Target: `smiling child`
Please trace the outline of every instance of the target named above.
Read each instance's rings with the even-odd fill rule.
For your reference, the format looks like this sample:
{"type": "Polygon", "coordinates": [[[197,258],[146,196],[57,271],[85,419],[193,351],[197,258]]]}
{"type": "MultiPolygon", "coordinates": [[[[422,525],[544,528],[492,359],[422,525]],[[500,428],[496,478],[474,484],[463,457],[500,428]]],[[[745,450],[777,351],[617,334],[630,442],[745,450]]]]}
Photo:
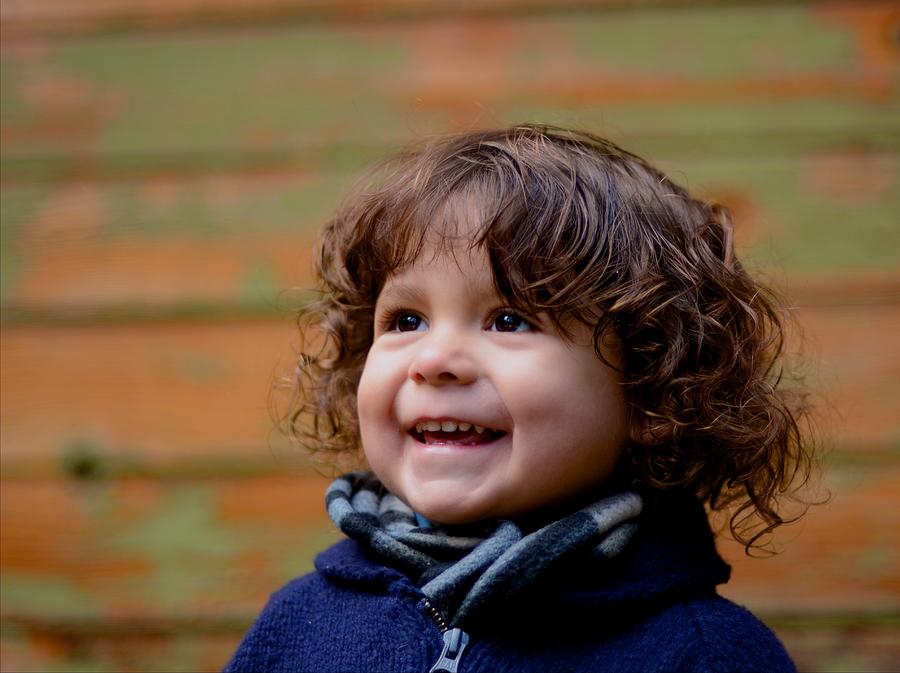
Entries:
{"type": "Polygon", "coordinates": [[[315,571],[276,592],[225,670],[230,671],[653,671],[794,670],[777,638],[750,613],[715,593],[730,571],[717,553],[705,509],[731,513],[731,533],[750,547],[783,522],[778,505],[807,477],[812,455],[798,427],[806,411],[800,393],[779,388],[782,333],[779,306],[771,294],[748,275],[734,256],[730,218],[723,208],[697,200],[641,159],[592,134],[527,124],[507,129],[446,136],[399,155],[377,168],[340,209],[323,232],[318,259],[321,298],[304,327],[326,337],[321,352],[303,356],[297,382],[300,400],[291,428],[316,455],[357,461],[361,470],[336,479],[326,494],[327,513],[348,538],[318,556],[315,571]]]}

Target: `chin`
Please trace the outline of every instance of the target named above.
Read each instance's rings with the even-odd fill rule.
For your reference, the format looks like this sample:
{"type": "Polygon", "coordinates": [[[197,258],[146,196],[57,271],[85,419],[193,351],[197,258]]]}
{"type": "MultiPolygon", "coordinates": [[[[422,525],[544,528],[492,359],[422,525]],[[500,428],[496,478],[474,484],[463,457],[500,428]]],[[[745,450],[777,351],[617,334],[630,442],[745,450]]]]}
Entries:
{"type": "Polygon", "coordinates": [[[447,500],[423,499],[418,506],[414,503],[410,503],[414,510],[433,523],[452,525],[466,524],[490,518],[494,516],[487,508],[468,505],[460,501],[458,494],[455,498],[447,500]]]}

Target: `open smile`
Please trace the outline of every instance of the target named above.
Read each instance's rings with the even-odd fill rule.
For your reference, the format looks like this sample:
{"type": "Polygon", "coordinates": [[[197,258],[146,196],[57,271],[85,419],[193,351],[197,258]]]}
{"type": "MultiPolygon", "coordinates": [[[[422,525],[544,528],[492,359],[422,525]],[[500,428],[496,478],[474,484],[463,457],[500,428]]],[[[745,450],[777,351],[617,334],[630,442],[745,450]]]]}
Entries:
{"type": "Polygon", "coordinates": [[[442,445],[475,446],[490,443],[504,436],[505,432],[465,421],[428,419],[418,421],[409,429],[408,434],[421,444],[430,445],[442,445]]]}

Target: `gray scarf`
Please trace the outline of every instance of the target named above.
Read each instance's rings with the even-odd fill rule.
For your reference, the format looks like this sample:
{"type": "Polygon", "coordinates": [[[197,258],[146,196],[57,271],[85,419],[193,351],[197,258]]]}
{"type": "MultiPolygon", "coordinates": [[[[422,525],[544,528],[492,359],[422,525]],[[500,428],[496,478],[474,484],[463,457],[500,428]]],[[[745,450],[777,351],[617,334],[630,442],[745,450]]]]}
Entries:
{"type": "Polygon", "coordinates": [[[391,566],[400,569],[415,581],[430,603],[451,628],[464,625],[486,606],[501,597],[508,598],[531,586],[561,561],[580,553],[605,558],[616,556],[624,549],[636,531],[635,520],[643,508],[640,496],[633,492],[620,493],[603,499],[527,534],[514,521],[502,520],[471,526],[421,527],[412,508],[385,489],[371,472],[357,472],[338,477],[325,493],[328,516],[344,534],[357,541],[391,566]]]}

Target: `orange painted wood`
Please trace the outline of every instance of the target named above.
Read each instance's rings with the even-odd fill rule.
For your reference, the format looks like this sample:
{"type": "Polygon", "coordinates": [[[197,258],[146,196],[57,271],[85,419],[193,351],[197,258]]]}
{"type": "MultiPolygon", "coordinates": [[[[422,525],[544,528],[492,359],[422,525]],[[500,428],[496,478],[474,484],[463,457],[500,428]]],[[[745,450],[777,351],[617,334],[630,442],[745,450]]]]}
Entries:
{"type": "Polygon", "coordinates": [[[5,618],[116,620],[207,619],[212,624],[241,623],[257,611],[270,593],[291,577],[311,570],[312,555],[337,538],[324,514],[324,490],[328,481],[310,472],[255,478],[196,480],[162,480],[132,479],[89,483],[60,480],[3,480],[0,498],[2,531],[0,562],[4,585],[0,614],[5,618]]]}
{"type": "Polygon", "coordinates": [[[291,319],[262,321],[49,328],[5,328],[2,332],[3,343],[0,376],[2,390],[3,462],[54,465],[75,448],[85,445],[100,456],[113,455],[141,464],[165,464],[232,457],[275,463],[272,453],[282,446],[270,420],[268,395],[280,376],[293,372],[292,342],[296,332],[291,319]],[[271,437],[274,449],[266,448],[271,437]]]}
{"type": "Polygon", "coordinates": [[[338,202],[338,191],[330,177],[290,170],[273,173],[211,175],[196,177],[149,177],[139,181],[61,183],[4,190],[8,248],[3,260],[11,265],[9,282],[4,283],[3,303],[21,306],[52,308],[102,307],[111,305],[152,306],[190,302],[202,303],[275,302],[283,289],[310,283],[313,241],[326,216],[321,192],[331,195],[329,208],[338,202]]]}
{"type": "MultiPolygon", "coordinates": [[[[0,636],[0,656],[6,669],[12,671],[35,671],[83,669],[92,664],[95,670],[110,670],[141,673],[159,668],[162,661],[173,670],[216,672],[220,670],[236,648],[243,634],[236,630],[226,633],[186,630],[176,634],[164,626],[162,636],[158,635],[160,628],[148,628],[126,632],[115,628],[119,622],[108,622],[75,629],[53,622],[16,622],[17,634],[0,636]]],[[[837,662],[844,671],[891,671],[900,657],[900,641],[894,633],[894,626],[832,624],[827,621],[786,627],[775,623],[774,629],[801,671],[833,671],[837,662]]]]}
{"type": "MultiPolygon", "coordinates": [[[[567,1],[533,0],[433,0],[426,2],[414,0],[381,0],[376,3],[354,0],[266,0],[259,2],[244,0],[142,0],[123,4],[104,0],[80,0],[76,3],[57,0],[33,0],[29,2],[5,2],[0,13],[5,34],[16,37],[100,30],[141,30],[170,29],[192,24],[247,23],[275,20],[327,20],[336,21],[384,19],[452,15],[468,15],[481,16],[494,14],[572,11],[641,8],[642,0],[571,0],[567,1]]],[[[653,6],[689,7],[708,5],[702,0],[658,0],[653,6]]],[[[755,3],[762,6],[778,4],[770,0],[755,3]]],[[[879,4],[870,0],[865,4],[870,6],[879,4]]]]}
{"type": "Polygon", "coordinates": [[[900,329],[900,306],[865,307],[861,304],[826,308],[801,307],[795,312],[801,332],[794,335],[793,349],[799,349],[806,362],[807,383],[813,394],[811,401],[817,407],[814,416],[820,440],[825,447],[837,446],[851,454],[860,453],[879,447],[888,455],[896,458],[898,422],[896,410],[900,407],[900,352],[892,335],[900,329]]]}
{"type": "Polygon", "coordinates": [[[124,673],[143,673],[164,668],[171,670],[214,673],[221,670],[236,648],[242,636],[241,632],[234,630],[224,633],[195,633],[188,631],[176,632],[164,628],[162,634],[153,629],[123,633],[115,628],[116,622],[106,622],[85,633],[50,623],[8,623],[4,636],[0,636],[0,656],[5,671],[28,672],[79,670],[118,671],[124,673]]]}
{"type": "MultiPolygon", "coordinates": [[[[73,629],[56,622],[15,623],[17,634],[0,636],[0,653],[5,669],[11,671],[47,671],[83,669],[92,664],[96,670],[142,673],[149,670],[157,670],[163,661],[171,670],[220,672],[244,634],[236,630],[226,633],[210,633],[201,627],[199,632],[186,630],[176,634],[163,626],[161,637],[158,629],[124,631],[115,627],[121,623],[109,622],[73,629]]],[[[827,621],[790,627],[774,624],[774,629],[801,671],[833,671],[838,663],[843,671],[892,671],[900,657],[900,641],[894,632],[894,626],[832,624],[827,621]]]]}
{"type": "Polygon", "coordinates": [[[487,18],[449,16],[415,21],[305,24],[243,33],[238,41],[229,31],[176,31],[173,35],[93,36],[81,41],[10,40],[3,52],[8,109],[0,128],[10,173],[29,172],[17,162],[61,162],[67,176],[113,159],[132,165],[190,163],[203,157],[274,151],[340,142],[352,146],[400,142],[436,131],[538,119],[599,127],[607,121],[626,136],[687,134],[686,147],[709,146],[719,132],[783,136],[816,132],[827,146],[839,146],[848,133],[854,138],[875,120],[895,131],[897,55],[889,40],[897,21],[890,4],[860,3],[855,5],[727,7],[715,12],[663,9],[629,12],[511,16],[487,18]],[[720,28],[741,45],[735,50],[717,32],[720,28]],[[179,70],[175,54],[192,65],[179,70]],[[130,67],[109,67],[120,59],[130,67]]]}
{"type": "MultiPolygon", "coordinates": [[[[228,306],[276,301],[279,288],[307,284],[311,239],[364,155],[434,131],[539,118],[612,130],[642,147],[664,147],[670,160],[700,158],[701,173],[687,181],[735,197],[743,241],[771,241],[777,258],[781,236],[832,237],[803,204],[827,195],[853,219],[885,223],[896,210],[896,110],[900,12],[894,2],[732,3],[713,9],[706,0],[550,2],[543,0],[328,2],[313,0],[141,0],[125,3],[102,0],[6,0],[1,5],[4,307],[74,312],[201,303],[228,306]],[[611,22],[621,28],[626,50],[632,33],[662,53],[592,50],[611,22]],[[747,147],[765,169],[744,181],[714,167],[702,172],[703,156],[735,157],[736,176],[743,176],[747,147]],[[697,59],[694,49],[717,44],[712,26],[740,32],[738,44],[697,59]],[[800,169],[758,178],[794,154],[800,169]],[[679,20],[692,29],[693,43],[672,38],[679,20]],[[788,186],[774,209],[769,182],[788,186]],[[172,53],[181,54],[185,68],[171,68],[172,53]]],[[[325,480],[306,472],[284,473],[297,456],[272,429],[266,397],[276,376],[292,371],[294,332],[291,320],[227,318],[220,320],[83,325],[9,324],[0,329],[0,415],[3,479],[0,484],[1,666],[4,670],[155,670],[161,661],[179,670],[218,670],[237,641],[237,632],[281,582],[308,569],[313,554],[335,538],[321,508],[325,480]],[[258,476],[189,478],[246,466],[258,476]],[[72,465],[95,480],[67,481],[55,477],[72,465]],[[173,478],[115,478],[147,469],[173,478]]],[[[810,382],[820,395],[825,446],[840,448],[824,481],[833,499],[774,537],[785,552],[769,560],[750,559],[724,538],[719,545],[735,567],[726,595],[783,622],[777,628],[803,670],[890,670],[900,658],[898,638],[877,624],[877,615],[900,612],[897,425],[900,391],[898,276],[875,254],[834,274],[830,257],[787,271],[806,336],[810,382]],[[811,626],[783,621],[792,614],[820,619],[811,626]],[[867,627],[852,624],[857,614],[870,615],[867,627]]],[[[890,246],[892,230],[859,227],[850,232],[890,246]]]]}
{"type": "Polygon", "coordinates": [[[900,460],[884,466],[857,467],[834,465],[827,468],[818,488],[820,498],[830,494],[828,503],[812,507],[801,521],[778,529],[773,537],[774,546],[782,553],[769,558],[750,558],[735,541],[722,538],[719,543],[720,550],[733,567],[732,579],[722,591],[726,596],[769,615],[798,615],[824,613],[855,615],[868,613],[897,614],[900,609],[900,558],[896,555],[900,545],[900,493],[896,486],[900,477],[900,460]]]}
{"type": "MultiPolygon", "coordinates": [[[[328,480],[306,473],[254,477],[200,480],[164,480],[130,479],[101,483],[74,483],[61,480],[5,480],[0,498],[3,541],[0,561],[5,583],[3,610],[8,616],[56,618],[67,616],[73,609],[91,619],[207,618],[214,624],[229,618],[248,618],[271,591],[293,575],[307,572],[314,554],[338,538],[324,515],[323,496],[328,480]],[[66,605],[60,591],[56,602],[39,592],[27,602],[15,588],[26,581],[55,583],[79,601],[75,606],[66,605]]],[[[767,615],[882,614],[900,609],[900,569],[894,552],[900,544],[900,494],[895,487],[900,474],[900,463],[887,466],[835,466],[826,474],[825,485],[833,491],[830,504],[812,509],[801,523],[783,528],[775,536],[784,553],[770,559],[749,559],[737,545],[720,539],[720,547],[734,567],[733,579],[723,593],[767,615]]]]}
{"type": "MultiPolygon", "coordinates": [[[[24,327],[3,327],[0,357],[0,419],[3,429],[3,466],[55,468],[72,449],[86,445],[93,451],[141,466],[188,464],[231,457],[274,466],[285,444],[270,420],[268,394],[279,377],[292,374],[297,336],[291,317],[280,320],[230,321],[200,323],[24,327]]],[[[810,383],[817,397],[824,444],[853,453],[894,451],[897,430],[896,409],[900,407],[900,354],[894,344],[900,329],[900,304],[798,308],[797,316],[804,331],[810,383]]]]}
{"type": "MultiPolygon", "coordinates": [[[[0,196],[6,200],[3,306],[49,312],[89,310],[100,314],[114,307],[161,309],[181,304],[273,306],[288,288],[309,288],[312,283],[313,254],[318,232],[357,175],[352,172],[278,171],[257,175],[245,173],[198,176],[155,176],[116,182],[85,181],[5,188],[0,196]]],[[[714,179],[702,164],[670,162],[678,179],[698,187],[699,195],[726,203],[735,212],[737,244],[742,255],[753,255],[766,269],[785,275],[790,296],[801,303],[900,301],[900,274],[886,266],[885,253],[871,260],[863,253],[890,248],[890,214],[896,210],[894,188],[900,188],[900,165],[893,156],[848,154],[825,157],[804,157],[775,163],[792,185],[777,199],[767,191],[771,165],[752,168],[732,161],[716,170],[714,179]],[[808,204],[824,197],[837,208],[848,210],[848,204],[874,208],[863,248],[857,249],[853,230],[839,217],[819,224],[819,213],[808,204]],[[835,271],[834,241],[845,242],[855,256],[835,271]],[[886,238],[882,246],[867,242],[879,236],[886,238]],[[793,262],[799,250],[806,261],[793,262]]]]}

